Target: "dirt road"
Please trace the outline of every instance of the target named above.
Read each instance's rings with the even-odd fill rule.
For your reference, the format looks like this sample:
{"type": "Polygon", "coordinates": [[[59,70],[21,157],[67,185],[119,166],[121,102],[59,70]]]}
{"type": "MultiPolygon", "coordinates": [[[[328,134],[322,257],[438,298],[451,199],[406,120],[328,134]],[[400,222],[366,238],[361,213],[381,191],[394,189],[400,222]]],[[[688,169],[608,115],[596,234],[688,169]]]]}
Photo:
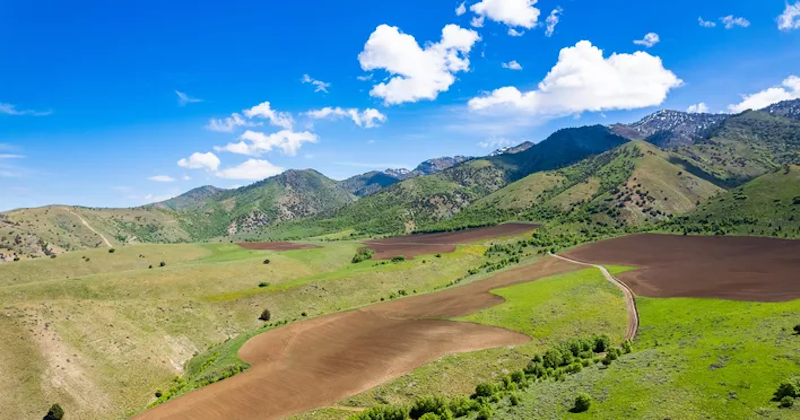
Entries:
{"type": "Polygon", "coordinates": [[[631,289],[625,284],[613,277],[604,266],[581,262],[566,257],[553,254],[549,254],[554,257],[565,261],[586,266],[591,266],[599,269],[607,280],[619,288],[623,293],[625,297],[629,320],[625,336],[626,339],[634,339],[638,331],[639,325],[639,317],[634,295],[631,289]]]}
{"type": "Polygon", "coordinates": [[[401,299],[348,312],[333,314],[290,325],[254,337],[241,348],[239,356],[252,365],[251,370],[195,391],[137,416],[135,420],[252,420],[273,420],[331,405],[340,400],[367,390],[448,354],[526,343],[530,340],[528,336],[503,329],[467,323],[446,321],[440,319],[459,317],[502,303],[505,299],[489,293],[490,290],[580,269],[575,264],[548,257],[536,263],[498,274],[490,279],[434,293],[401,299]]]}
{"type": "Polygon", "coordinates": [[[109,248],[113,247],[110,241],[102,234],[96,230],[82,217],[78,214],[66,207],[62,207],[62,209],[67,211],[77,217],[82,223],[85,226],[94,233],[98,235],[102,240],[109,248]]]}

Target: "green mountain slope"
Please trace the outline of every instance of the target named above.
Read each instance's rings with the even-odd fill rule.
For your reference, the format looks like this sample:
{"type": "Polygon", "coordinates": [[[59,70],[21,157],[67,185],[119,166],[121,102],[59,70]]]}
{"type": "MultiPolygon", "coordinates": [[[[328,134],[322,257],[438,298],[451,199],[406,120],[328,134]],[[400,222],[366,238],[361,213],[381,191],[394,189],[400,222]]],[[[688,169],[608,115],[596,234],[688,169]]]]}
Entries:
{"type": "Polygon", "coordinates": [[[224,192],[226,190],[208,185],[193,189],[181,195],[159,203],[153,204],[156,207],[175,210],[181,210],[198,206],[199,204],[208,200],[224,192]]]}
{"type": "Polygon", "coordinates": [[[800,237],[800,166],[788,165],[782,169],[760,177],[742,186],[713,198],[689,214],[672,220],[659,227],[670,232],[696,234],[718,234],[768,236],[796,238],[800,237]]]}

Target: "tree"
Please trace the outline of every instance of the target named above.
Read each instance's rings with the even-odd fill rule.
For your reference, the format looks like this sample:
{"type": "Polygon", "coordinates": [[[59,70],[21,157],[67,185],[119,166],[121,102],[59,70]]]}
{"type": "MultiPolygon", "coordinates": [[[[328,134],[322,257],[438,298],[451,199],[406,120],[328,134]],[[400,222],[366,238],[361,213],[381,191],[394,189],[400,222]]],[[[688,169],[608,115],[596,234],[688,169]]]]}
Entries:
{"type": "Polygon", "coordinates": [[[165,267],[166,265],[166,263],[162,261],[162,262],[159,263],[160,268],[161,267],[165,267]]]}
{"type": "Polygon", "coordinates": [[[800,335],[800,324],[799,324],[794,327],[794,330],[796,334],[800,335]]]}
{"type": "Polygon", "coordinates": [[[777,390],[774,395],[774,400],[779,401],[785,397],[789,397],[794,398],[800,396],[797,386],[793,383],[789,381],[783,381],[779,386],[777,390]]]}
{"type": "Polygon", "coordinates": [[[591,396],[585,393],[579,393],[576,398],[574,407],[572,411],[578,413],[587,411],[590,407],[592,401],[591,396]]]}
{"type": "Polygon", "coordinates": [[[263,264],[268,265],[272,262],[268,259],[265,259],[263,262],[263,264]]]}
{"type": "Polygon", "coordinates": [[[115,253],[115,249],[113,248],[111,248],[107,251],[112,254],[115,253]]]}
{"type": "Polygon", "coordinates": [[[61,406],[57,403],[52,405],[48,412],[44,417],[43,420],[62,420],[64,416],[64,412],[61,406]]]}
{"type": "Polygon", "coordinates": [[[780,400],[780,407],[785,408],[789,408],[793,406],[794,404],[794,399],[788,396],[784,397],[780,400]]]}
{"type": "Polygon", "coordinates": [[[259,320],[265,321],[269,321],[271,318],[271,311],[270,313],[269,309],[264,309],[261,314],[259,318],[259,320]]]}

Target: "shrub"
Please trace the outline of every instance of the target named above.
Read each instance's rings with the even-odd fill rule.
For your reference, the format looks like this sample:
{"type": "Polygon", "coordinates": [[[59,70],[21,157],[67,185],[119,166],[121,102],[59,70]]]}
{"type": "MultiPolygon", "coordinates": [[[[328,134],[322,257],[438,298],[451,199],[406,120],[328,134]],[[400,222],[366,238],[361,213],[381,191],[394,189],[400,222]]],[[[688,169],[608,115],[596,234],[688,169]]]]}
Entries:
{"type": "Polygon", "coordinates": [[[793,406],[794,404],[794,399],[788,396],[781,398],[779,406],[783,408],[789,408],[793,406]]]}
{"type": "Polygon", "coordinates": [[[153,267],[153,265],[149,265],[148,268],[148,269],[152,269],[153,267]]]}
{"type": "Polygon", "coordinates": [[[632,352],[632,341],[628,339],[627,339],[623,342],[622,346],[624,353],[627,354],[632,352]]]}
{"type": "Polygon", "coordinates": [[[258,285],[259,288],[263,288],[271,286],[269,282],[260,282],[258,285]]]}
{"type": "Polygon", "coordinates": [[[401,255],[402,256],[397,256],[391,259],[393,260],[390,260],[394,263],[404,262],[406,259],[405,257],[401,255]]]}
{"type": "Polygon", "coordinates": [[[162,261],[162,262],[159,263],[159,267],[165,267],[166,265],[166,263],[162,261]]]}
{"type": "Polygon", "coordinates": [[[303,311],[301,314],[302,317],[306,317],[307,316],[307,312],[303,311]]]}
{"type": "Polygon", "coordinates": [[[351,262],[354,263],[359,263],[368,260],[372,259],[373,256],[375,252],[373,249],[367,248],[363,248],[358,251],[353,258],[351,262]]]}
{"type": "Polygon", "coordinates": [[[161,397],[163,394],[164,393],[160,390],[156,390],[155,395],[156,398],[161,398],[161,397]]]}
{"type": "Polygon", "coordinates": [[[449,408],[452,413],[455,417],[462,417],[479,408],[478,403],[474,400],[462,397],[456,397],[451,399],[449,403],[449,408]]]}
{"type": "Polygon", "coordinates": [[[572,411],[578,413],[587,411],[590,407],[592,401],[591,396],[585,393],[579,393],[576,398],[574,407],[572,411]]]}
{"type": "Polygon", "coordinates": [[[482,405],[479,410],[477,415],[476,420],[489,420],[493,416],[494,412],[493,408],[491,406],[487,405],[482,405]]]}
{"type": "Polygon", "coordinates": [[[607,350],[606,357],[610,358],[613,362],[613,360],[617,360],[621,354],[621,352],[618,348],[612,347],[607,350]]]}
{"type": "Polygon", "coordinates": [[[431,418],[432,420],[439,419],[453,419],[453,414],[449,407],[448,401],[444,397],[436,395],[438,396],[428,396],[417,399],[411,407],[409,416],[413,419],[420,419],[431,418]],[[432,414],[436,417],[425,417],[429,414],[432,414]]]}
{"type": "Polygon", "coordinates": [[[594,346],[593,351],[596,353],[601,353],[606,351],[610,347],[611,341],[607,335],[603,334],[604,335],[598,335],[594,337],[594,346]]]}
{"type": "Polygon", "coordinates": [[[498,392],[497,386],[492,383],[482,383],[476,386],[475,395],[478,397],[490,397],[498,392]]]}
{"type": "Polygon", "coordinates": [[[419,420],[442,420],[442,417],[434,413],[430,412],[426,413],[420,417],[419,416],[419,420]]]}
{"type": "Polygon", "coordinates": [[[794,329],[795,334],[796,334],[800,335],[800,324],[799,324],[795,326],[794,329]]]}
{"type": "Polygon", "coordinates": [[[57,403],[52,405],[47,413],[43,418],[43,420],[62,420],[64,417],[64,412],[61,406],[57,403]]]}
{"type": "Polygon", "coordinates": [[[349,420],[407,420],[409,411],[405,406],[386,405],[379,405],[350,417],[349,420]]]}
{"type": "Polygon", "coordinates": [[[108,253],[112,254],[115,253],[115,249],[114,248],[110,248],[108,251],[108,253]]]}
{"type": "Polygon", "coordinates": [[[259,318],[259,320],[265,321],[269,321],[271,318],[271,311],[270,313],[269,309],[264,309],[261,314],[259,318]]]}
{"type": "Polygon", "coordinates": [[[264,265],[268,265],[272,262],[268,259],[265,259],[263,262],[264,265]]]}
{"type": "Polygon", "coordinates": [[[519,405],[520,401],[520,397],[517,394],[513,393],[515,394],[511,394],[509,398],[509,401],[512,406],[516,406],[519,405]]]}
{"type": "Polygon", "coordinates": [[[800,396],[797,385],[789,381],[783,381],[779,386],[777,390],[774,395],[774,398],[777,402],[785,397],[789,397],[794,398],[800,396]]]}
{"type": "Polygon", "coordinates": [[[435,257],[437,258],[441,258],[442,256],[442,254],[436,254],[435,257]]]}
{"type": "Polygon", "coordinates": [[[49,258],[53,259],[57,258],[57,255],[55,254],[53,254],[49,256],[51,257],[49,258]]]}
{"type": "Polygon", "coordinates": [[[515,383],[521,385],[526,382],[525,381],[525,375],[523,371],[519,370],[514,372],[511,375],[511,380],[515,383]]]}

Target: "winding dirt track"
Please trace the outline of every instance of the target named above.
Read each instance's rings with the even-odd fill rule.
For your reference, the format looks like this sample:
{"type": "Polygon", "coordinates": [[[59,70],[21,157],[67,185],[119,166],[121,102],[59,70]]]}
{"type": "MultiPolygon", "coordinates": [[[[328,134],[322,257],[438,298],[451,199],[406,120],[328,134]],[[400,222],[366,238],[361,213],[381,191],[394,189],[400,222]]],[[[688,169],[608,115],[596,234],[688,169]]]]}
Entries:
{"type": "Polygon", "coordinates": [[[561,260],[577,264],[598,268],[607,280],[619,288],[623,293],[625,297],[629,320],[625,336],[626,339],[634,339],[638,331],[639,325],[639,317],[634,295],[632,291],[627,285],[613,277],[607,269],[601,265],[597,265],[578,261],[550,253],[550,255],[561,260]]]}
{"type": "Polygon", "coordinates": [[[66,207],[62,207],[62,209],[67,211],[75,216],[80,220],[82,224],[94,233],[98,235],[106,245],[109,248],[113,247],[110,241],[102,234],[98,231],[93,228],[83,217],[66,207]]]}
{"type": "Polygon", "coordinates": [[[365,245],[375,251],[373,259],[378,260],[390,259],[400,255],[409,258],[419,255],[454,252],[457,245],[466,244],[477,241],[526,233],[535,230],[539,225],[522,223],[507,223],[499,225],[451,232],[430,234],[419,234],[364,241],[365,245]]]}
{"type": "Polygon", "coordinates": [[[490,279],[439,292],[402,299],[347,312],[329,315],[290,325],[254,337],[241,348],[239,356],[252,365],[251,369],[241,374],[195,391],[137,416],[135,420],[272,420],[330,405],[342,399],[362,392],[448,354],[526,343],[530,337],[503,329],[473,324],[439,320],[467,315],[503,302],[504,298],[488,293],[493,289],[509,286],[580,269],[575,264],[548,257],[536,263],[501,273],[490,279]]]}
{"type": "Polygon", "coordinates": [[[618,277],[638,295],[648,297],[681,297],[712,298],[764,302],[783,302],[800,298],[800,240],[752,237],[708,236],[686,236],[651,234],[641,234],[606,240],[586,245],[564,253],[565,257],[597,264],[612,264],[640,267],[636,270],[622,273],[618,277]]]}

